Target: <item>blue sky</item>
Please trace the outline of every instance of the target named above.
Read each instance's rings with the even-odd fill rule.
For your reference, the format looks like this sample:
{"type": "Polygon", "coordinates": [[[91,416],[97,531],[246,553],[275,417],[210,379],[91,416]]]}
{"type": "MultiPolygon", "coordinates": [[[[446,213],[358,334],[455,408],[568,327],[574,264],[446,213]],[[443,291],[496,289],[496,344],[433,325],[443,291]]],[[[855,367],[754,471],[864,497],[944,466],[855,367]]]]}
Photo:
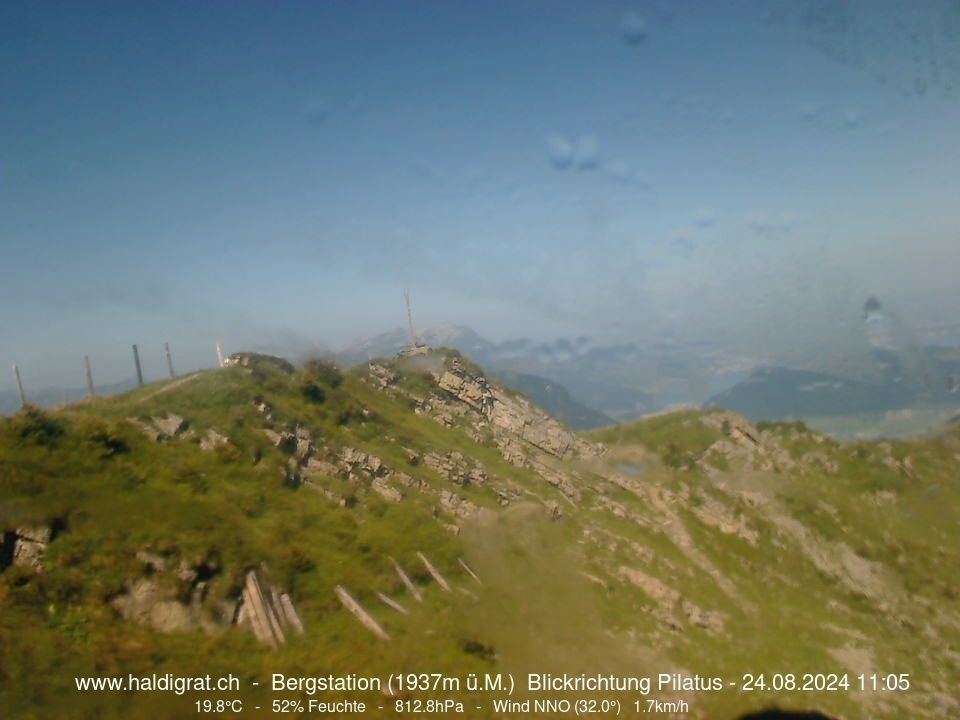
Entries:
{"type": "MultiPolygon", "coordinates": [[[[213,344],[294,353],[389,329],[403,322],[402,288],[412,288],[418,323],[466,323],[492,338],[588,335],[619,340],[705,340],[737,352],[798,357],[811,345],[848,343],[863,300],[874,293],[920,332],[960,320],[956,275],[960,264],[960,18],[947,2],[442,2],[189,3],[2,3],[0,19],[0,363],[18,362],[32,383],[82,385],[82,356],[90,353],[102,383],[130,376],[129,345],[139,342],[149,376],[162,375],[161,345],[170,340],[182,369],[213,363],[213,344]]],[[[0,371],[0,390],[13,383],[0,371]]]]}

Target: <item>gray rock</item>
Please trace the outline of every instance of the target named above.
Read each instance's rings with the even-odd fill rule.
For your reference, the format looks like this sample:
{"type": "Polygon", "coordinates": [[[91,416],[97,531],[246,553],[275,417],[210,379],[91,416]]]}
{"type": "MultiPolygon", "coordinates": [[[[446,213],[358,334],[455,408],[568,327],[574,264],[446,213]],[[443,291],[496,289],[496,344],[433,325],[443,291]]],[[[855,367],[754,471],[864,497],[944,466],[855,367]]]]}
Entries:
{"type": "Polygon", "coordinates": [[[137,418],[131,417],[126,419],[141,431],[151,440],[155,442],[159,442],[165,439],[161,432],[151,425],[137,418]]]}
{"type": "Polygon", "coordinates": [[[200,445],[201,449],[209,451],[215,450],[216,448],[230,444],[230,441],[228,437],[219,433],[211,427],[201,440],[200,445]]]}
{"type": "Polygon", "coordinates": [[[386,479],[382,478],[374,478],[371,484],[371,488],[387,501],[398,503],[402,500],[402,494],[395,488],[390,485],[386,479]]]}
{"type": "Polygon", "coordinates": [[[292,453],[296,451],[297,447],[297,440],[295,435],[287,430],[279,433],[264,427],[263,432],[273,445],[277,448],[285,452],[292,453]]]}
{"type": "Polygon", "coordinates": [[[52,535],[51,528],[47,525],[42,525],[23,526],[16,529],[14,543],[12,560],[14,565],[32,567],[38,569],[40,568],[52,535]]]}
{"type": "Polygon", "coordinates": [[[169,438],[174,438],[186,431],[188,424],[186,420],[182,417],[173,413],[169,413],[163,418],[152,417],[152,424],[165,436],[169,438]]]}
{"type": "Polygon", "coordinates": [[[376,381],[381,388],[385,388],[395,383],[398,375],[389,368],[380,364],[371,362],[368,367],[369,367],[370,376],[376,381]]]}
{"type": "Polygon", "coordinates": [[[296,441],[295,455],[301,464],[305,464],[314,453],[315,452],[315,448],[311,441],[307,438],[298,437],[296,441]]]}

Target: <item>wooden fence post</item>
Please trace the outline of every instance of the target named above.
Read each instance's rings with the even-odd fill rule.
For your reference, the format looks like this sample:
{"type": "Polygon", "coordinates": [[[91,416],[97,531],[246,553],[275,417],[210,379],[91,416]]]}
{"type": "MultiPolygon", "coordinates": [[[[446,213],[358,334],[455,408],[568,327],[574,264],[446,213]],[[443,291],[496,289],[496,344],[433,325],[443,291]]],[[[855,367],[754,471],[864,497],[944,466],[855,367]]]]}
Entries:
{"type": "Polygon", "coordinates": [[[15,363],[13,366],[13,371],[15,376],[18,389],[21,407],[25,407],[27,403],[21,380],[21,379],[18,367],[15,363]]]}
{"type": "Polygon", "coordinates": [[[172,379],[176,378],[173,365],[172,358],[168,342],[165,342],[164,346],[167,364],[171,380],[172,379]]]}
{"type": "Polygon", "coordinates": [[[89,356],[85,355],[84,358],[86,373],[86,379],[88,388],[89,396],[94,397],[96,396],[93,380],[91,365],[90,361],[89,356]]]}
{"type": "Polygon", "coordinates": [[[139,387],[143,387],[144,383],[138,349],[137,345],[134,343],[132,347],[133,351],[133,355],[136,369],[138,384],[139,387]]]}

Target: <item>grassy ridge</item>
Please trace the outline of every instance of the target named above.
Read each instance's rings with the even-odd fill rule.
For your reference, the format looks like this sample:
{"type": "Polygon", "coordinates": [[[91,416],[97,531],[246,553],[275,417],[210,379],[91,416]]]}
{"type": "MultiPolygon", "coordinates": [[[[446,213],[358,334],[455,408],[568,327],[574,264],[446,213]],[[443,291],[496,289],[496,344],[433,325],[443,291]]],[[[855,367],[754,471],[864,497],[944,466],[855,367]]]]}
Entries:
{"type": "MultiPolygon", "coordinates": [[[[683,670],[738,679],[746,672],[911,672],[917,692],[906,696],[729,692],[696,696],[695,710],[704,717],[725,718],[774,702],[816,708],[847,718],[944,717],[942,691],[959,672],[950,650],[960,643],[957,579],[942,570],[960,563],[956,542],[960,430],[918,441],[840,445],[797,425],[775,424],[755,430],[777,454],[768,470],[722,450],[730,428],[694,412],[674,413],[584,434],[608,447],[604,457],[564,464],[584,496],[575,506],[533,471],[507,463],[494,445],[470,438],[468,417],[449,427],[414,411],[415,402],[438,392],[427,374],[403,369],[396,391],[378,390],[363,367],[342,375],[318,364],[297,370],[278,362],[260,362],[171,381],[49,413],[31,410],[0,421],[0,530],[43,521],[58,529],[40,571],[12,566],[0,574],[0,717],[183,717],[193,700],[153,695],[77,694],[74,675],[234,673],[244,679],[244,700],[265,705],[274,696],[245,682],[275,672],[294,674],[432,672],[610,672],[640,674],[683,670]],[[120,617],[110,603],[146,572],[139,550],[207,569],[206,610],[214,614],[221,599],[237,596],[245,571],[266,564],[271,578],[292,595],[308,632],[277,653],[261,648],[248,632],[162,634],[120,617]],[[288,456],[270,443],[263,428],[285,429],[308,427],[319,449],[360,448],[425,485],[429,492],[406,490],[402,503],[386,503],[363,482],[324,476],[316,482],[352,500],[341,508],[310,487],[284,482],[288,456]],[[407,454],[458,451],[487,471],[488,486],[461,488],[407,454]],[[482,522],[462,522],[459,537],[443,527],[454,519],[437,510],[438,490],[450,490],[495,513],[482,522]],[[163,417],[168,411],[184,416],[196,437],[156,443],[128,420],[163,417]],[[342,584],[384,624],[392,642],[378,642],[342,609],[332,591],[342,584]],[[442,592],[415,558],[422,549],[448,578],[477,596],[442,592]],[[388,557],[398,558],[426,593],[423,605],[406,596],[388,557]],[[508,482],[526,494],[502,510],[491,487],[508,482]],[[205,452],[198,441],[211,428],[229,437],[231,445],[205,452]],[[404,617],[378,603],[378,591],[396,597],[411,611],[404,617]],[[485,581],[479,587],[460,569],[457,559],[465,557],[485,581]],[[557,501],[564,518],[552,523],[541,503],[557,501]]],[[[486,699],[461,692],[456,697],[487,705],[470,717],[493,716],[486,699]]]]}

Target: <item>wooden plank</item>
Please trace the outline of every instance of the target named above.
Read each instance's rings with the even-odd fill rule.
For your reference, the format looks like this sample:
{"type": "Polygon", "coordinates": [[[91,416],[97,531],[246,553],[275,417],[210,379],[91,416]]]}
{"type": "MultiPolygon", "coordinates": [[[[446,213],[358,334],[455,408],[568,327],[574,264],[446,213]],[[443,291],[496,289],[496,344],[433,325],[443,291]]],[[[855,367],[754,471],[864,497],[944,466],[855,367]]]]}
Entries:
{"type": "Polygon", "coordinates": [[[418,551],[417,554],[425,566],[428,571],[436,581],[445,591],[450,592],[451,590],[450,586],[442,575],[440,574],[423,553],[418,551]]]}
{"type": "Polygon", "coordinates": [[[399,577],[407,589],[417,602],[422,602],[422,596],[420,592],[413,583],[396,560],[392,557],[390,557],[391,562],[392,562],[399,577]]]}
{"type": "Polygon", "coordinates": [[[344,588],[339,585],[335,587],[335,592],[338,598],[347,610],[351,612],[363,625],[378,637],[383,640],[388,641],[390,637],[377,622],[374,618],[369,615],[349,594],[344,588]]]}
{"type": "Polygon", "coordinates": [[[246,594],[245,599],[249,597],[251,612],[251,616],[257,636],[265,643],[276,649],[285,642],[285,638],[273,613],[266,603],[255,571],[249,571],[246,577],[246,594]]]}
{"type": "Polygon", "coordinates": [[[409,613],[405,608],[398,603],[382,593],[378,593],[378,596],[381,601],[393,609],[405,615],[409,613]]]}
{"type": "Polygon", "coordinates": [[[304,626],[294,606],[290,597],[287,593],[280,594],[280,604],[288,624],[293,627],[296,633],[302,635],[304,634],[304,626]]]}
{"type": "Polygon", "coordinates": [[[242,614],[244,619],[249,620],[251,628],[255,636],[261,643],[277,649],[276,641],[269,629],[269,626],[264,624],[262,617],[255,609],[255,602],[253,593],[249,587],[245,587],[242,594],[243,602],[243,607],[242,614]]]}
{"type": "Polygon", "coordinates": [[[482,582],[472,569],[467,565],[463,559],[458,558],[458,562],[461,566],[478,584],[482,585],[482,582]]]}

